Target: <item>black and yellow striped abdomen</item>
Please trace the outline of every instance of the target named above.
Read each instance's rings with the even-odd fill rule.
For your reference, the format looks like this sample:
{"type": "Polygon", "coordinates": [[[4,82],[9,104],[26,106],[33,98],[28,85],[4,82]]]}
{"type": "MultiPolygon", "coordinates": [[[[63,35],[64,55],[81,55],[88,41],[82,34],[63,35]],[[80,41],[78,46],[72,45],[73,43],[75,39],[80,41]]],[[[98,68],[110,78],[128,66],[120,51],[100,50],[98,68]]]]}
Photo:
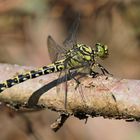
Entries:
{"type": "Polygon", "coordinates": [[[32,70],[28,72],[26,72],[22,74],[17,75],[17,76],[7,80],[5,82],[1,83],[0,84],[0,92],[4,91],[6,89],[11,87],[15,85],[23,82],[29,79],[32,79],[38,77],[42,75],[50,74],[51,73],[58,72],[62,70],[64,70],[64,61],[66,60],[59,60],[61,61],[56,61],[56,62],[47,66],[45,66],[36,70],[32,70]]]}

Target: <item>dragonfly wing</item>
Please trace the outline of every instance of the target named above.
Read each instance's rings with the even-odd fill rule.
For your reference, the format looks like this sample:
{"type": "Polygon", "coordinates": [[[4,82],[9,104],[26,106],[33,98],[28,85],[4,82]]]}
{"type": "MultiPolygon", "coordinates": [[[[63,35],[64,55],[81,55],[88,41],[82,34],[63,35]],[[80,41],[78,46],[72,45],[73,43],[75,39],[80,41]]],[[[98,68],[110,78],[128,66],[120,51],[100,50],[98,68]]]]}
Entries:
{"type": "Polygon", "coordinates": [[[67,37],[63,43],[67,50],[72,48],[73,45],[76,44],[76,36],[80,21],[80,16],[78,13],[77,17],[73,23],[69,31],[68,37],[67,37]]]}
{"type": "Polygon", "coordinates": [[[68,89],[67,85],[68,87],[67,82],[67,73],[68,75],[67,70],[63,70],[65,71],[60,72],[57,83],[62,83],[58,85],[56,89],[57,90],[57,94],[59,94],[59,96],[63,97],[64,101],[64,106],[66,110],[67,102],[67,95],[68,89]]]}
{"type": "Polygon", "coordinates": [[[64,50],[62,46],[58,45],[50,35],[49,34],[47,41],[48,50],[50,57],[51,61],[54,62],[61,58],[62,54],[64,54],[64,50]]]}

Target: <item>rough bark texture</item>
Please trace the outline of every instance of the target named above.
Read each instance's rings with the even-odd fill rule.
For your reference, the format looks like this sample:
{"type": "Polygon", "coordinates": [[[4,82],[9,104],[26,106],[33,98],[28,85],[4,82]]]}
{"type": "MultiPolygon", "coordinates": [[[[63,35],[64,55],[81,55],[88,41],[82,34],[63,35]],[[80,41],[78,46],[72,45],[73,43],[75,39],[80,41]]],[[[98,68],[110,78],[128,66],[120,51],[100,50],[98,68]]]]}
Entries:
{"type": "MultiPolygon", "coordinates": [[[[76,116],[81,119],[86,118],[89,116],[95,117],[96,116],[101,116],[110,118],[123,119],[127,119],[132,118],[139,121],[140,115],[140,80],[131,80],[111,77],[103,76],[102,75],[95,78],[88,77],[88,76],[81,79],[81,83],[79,87],[75,90],[76,83],[73,79],[68,82],[68,85],[67,107],[65,110],[64,104],[65,94],[65,90],[61,90],[57,92],[59,89],[55,87],[44,93],[39,99],[38,106],[42,106],[60,112],[65,112],[67,109],[67,113],[72,114],[76,116]]],[[[39,77],[35,79],[32,79],[20,84],[14,86],[0,93],[0,101],[8,103],[12,106],[16,104],[20,105],[20,107],[24,107],[26,109],[27,106],[25,106],[28,101],[29,97],[37,90],[56,78],[58,78],[57,74],[50,74],[48,75],[39,77]]],[[[24,71],[34,69],[33,67],[29,67],[13,65],[1,64],[0,67],[0,73],[3,75],[0,75],[0,80],[3,81],[15,75],[24,71]]]]}

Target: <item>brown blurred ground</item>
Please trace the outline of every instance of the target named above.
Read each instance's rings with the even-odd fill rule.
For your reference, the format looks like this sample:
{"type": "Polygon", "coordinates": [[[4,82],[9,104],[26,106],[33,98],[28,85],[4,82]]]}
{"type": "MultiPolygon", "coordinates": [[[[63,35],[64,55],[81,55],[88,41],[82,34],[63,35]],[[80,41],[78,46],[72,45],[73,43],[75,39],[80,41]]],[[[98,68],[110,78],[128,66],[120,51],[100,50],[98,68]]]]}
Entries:
{"type": "MultiPolygon", "coordinates": [[[[81,22],[77,37],[79,42],[82,42],[93,47],[96,42],[103,42],[109,46],[110,54],[109,58],[102,62],[109,71],[115,76],[125,78],[140,79],[140,8],[140,4],[139,0],[124,0],[120,1],[110,0],[86,0],[73,1],[63,0],[41,0],[43,1],[35,0],[25,1],[21,0],[5,1],[0,1],[0,63],[8,63],[24,65],[30,65],[38,67],[49,64],[50,62],[49,56],[47,50],[46,40],[48,35],[51,35],[58,43],[62,43],[66,37],[68,30],[77,12],[81,12],[81,22]]],[[[73,118],[69,119],[64,126],[58,133],[53,133],[48,126],[56,119],[56,114],[45,110],[40,112],[26,114],[31,121],[35,132],[41,140],[49,139],[53,140],[58,139],[75,139],[116,140],[139,140],[140,136],[138,133],[138,125],[135,123],[129,123],[122,121],[106,120],[99,118],[89,119],[87,124],[85,126],[84,121],[80,121],[73,118]]],[[[3,108],[0,112],[0,139],[5,140],[12,140],[32,139],[32,135],[27,131],[27,126],[25,125],[25,121],[20,115],[16,115],[12,119],[3,108]]]]}

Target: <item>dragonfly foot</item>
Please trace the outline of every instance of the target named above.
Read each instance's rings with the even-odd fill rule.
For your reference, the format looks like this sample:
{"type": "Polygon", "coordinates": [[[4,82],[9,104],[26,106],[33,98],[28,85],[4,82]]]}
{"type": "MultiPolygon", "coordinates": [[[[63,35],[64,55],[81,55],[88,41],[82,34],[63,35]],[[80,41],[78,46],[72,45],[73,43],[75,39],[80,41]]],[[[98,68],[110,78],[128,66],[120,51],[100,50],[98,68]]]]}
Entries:
{"type": "Polygon", "coordinates": [[[91,74],[92,78],[96,78],[99,74],[99,73],[92,70],[91,69],[90,76],[91,74]]]}
{"type": "Polygon", "coordinates": [[[80,83],[81,82],[76,79],[76,83],[75,90],[79,87],[80,83]]]}

